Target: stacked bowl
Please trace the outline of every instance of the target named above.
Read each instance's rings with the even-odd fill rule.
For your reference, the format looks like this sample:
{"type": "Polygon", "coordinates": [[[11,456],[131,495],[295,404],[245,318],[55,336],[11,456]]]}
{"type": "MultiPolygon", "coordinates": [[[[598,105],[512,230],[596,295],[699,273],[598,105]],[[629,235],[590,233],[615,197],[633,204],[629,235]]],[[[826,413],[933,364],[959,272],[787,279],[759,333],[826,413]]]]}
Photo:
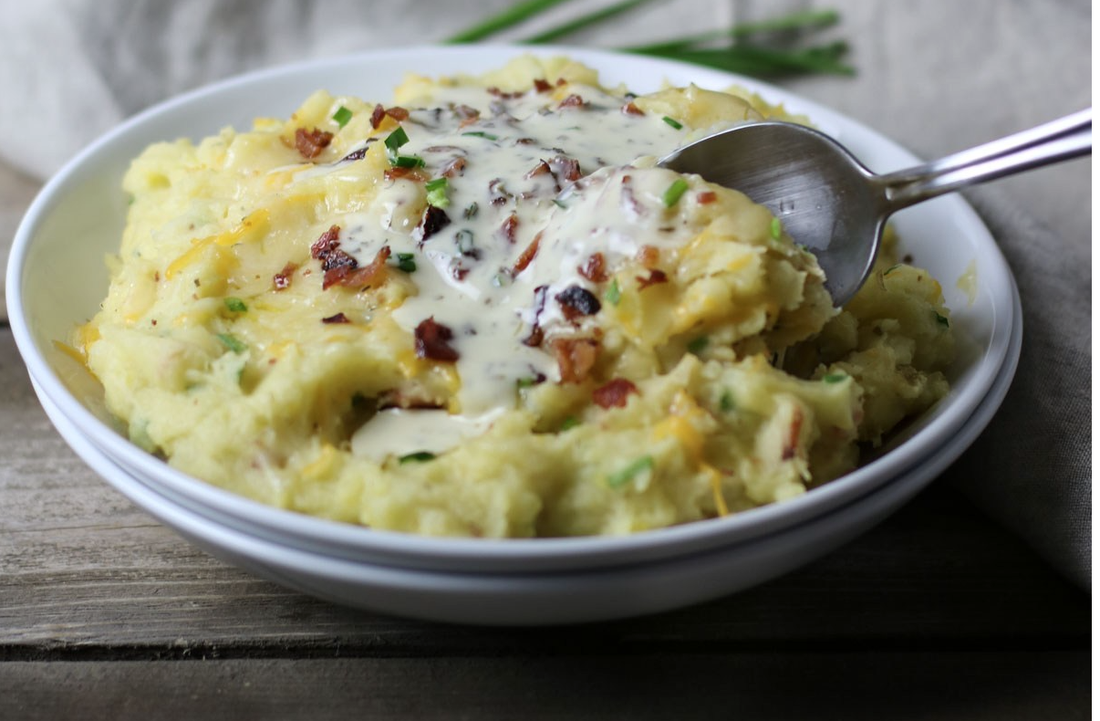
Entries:
{"type": "MultiPolygon", "coordinates": [[[[780,575],[827,552],[871,527],[929,483],[970,445],[996,412],[1011,382],[1022,342],[1020,302],[1012,275],[991,235],[971,208],[959,197],[940,198],[899,213],[894,220],[905,252],[942,282],[961,352],[949,375],[950,396],[908,425],[856,471],[795,499],[722,518],[622,537],[494,540],[425,538],[342,524],[261,505],[187,476],[129,442],[105,408],[99,383],[57,344],[96,312],[109,284],[103,256],[117,251],[127,209],[120,182],[129,162],[150,143],[180,137],[200,138],[228,125],[247,128],[255,116],[288,116],[298,101],[320,87],[368,98],[387,97],[406,72],[477,72],[494,68],[530,48],[470,46],[384,51],[281,68],[236,78],[177,98],[138,115],[85,150],[44,187],[18,230],[8,267],[7,298],[11,327],[39,399],[60,434],[87,464],[133,502],[211,554],[278,583],[343,604],[410,617],[476,624],[537,625],[612,619],[662,611],[718,597],[780,575]]],[[[548,47],[539,54],[569,55],[599,70],[604,84],[626,83],[637,93],[656,89],[664,82],[721,89],[737,83],[809,119],[849,148],[873,171],[886,172],[919,163],[917,158],[883,136],[827,108],[763,83],[689,65],[588,50],[548,47]]]]}

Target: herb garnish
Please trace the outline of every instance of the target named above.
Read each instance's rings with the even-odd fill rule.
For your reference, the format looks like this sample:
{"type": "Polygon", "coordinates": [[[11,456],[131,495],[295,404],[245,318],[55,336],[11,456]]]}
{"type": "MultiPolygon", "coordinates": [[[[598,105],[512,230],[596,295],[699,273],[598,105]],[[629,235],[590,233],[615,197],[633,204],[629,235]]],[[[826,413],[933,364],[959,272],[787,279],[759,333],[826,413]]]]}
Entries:
{"type": "Polygon", "coordinates": [[[242,313],[248,310],[247,306],[242,299],[235,297],[226,297],[224,301],[226,308],[232,312],[237,313],[242,313]]]}
{"type": "Polygon", "coordinates": [[[655,462],[651,455],[646,455],[637,459],[621,470],[608,476],[607,481],[608,485],[615,489],[629,482],[642,473],[651,470],[654,466],[655,462]]]}
{"type": "Polygon", "coordinates": [[[447,177],[440,177],[431,180],[426,183],[425,188],[427,192],[427,202],[431,205],[440,208],[446,208],[450,203],[447,193],[449,188],[447,177]]]}
{"type": "Polygon", "coordinates": [[[399,458],[399,464],[403,464],[411,462],[424,462],[432,460],[436,458],[435,454],[425,451],[421,451],[404,455],[399,458]]]}
{"type": "Polygon", "coordinates": [[[247,349],[247,345],[232,335],[227,333],[220,333],[215,335],[218,339],[226,348],[235,353],[244,353],[247,349]]]}
{"type": "Polygon", "coordinates": [[[613,305],[618,305],[621,299],[621,291],[616,277],[611,283],[604,295],[605,300],[606,300],[613,305]]]}
{"type": "Polygon", "coordinates": [[[679,130],[683,128],[682,123],[668,116],[664,116],[662,119],[664,122],[675,129],[679,130]]]}
{"type": "Polygon", "coordinates": [[[668,187],[663,196],[663,201],[665,206],[669,208],[677,204],[683,195],[689,188],[687,181],[682,178],[678,178],[668,187]]]}
{"type": "Polygon", "coordinates": [[[347,108],[341,105],[335,112],[331,118],[342,128],[350,121],[354,114],[347,108]]]}

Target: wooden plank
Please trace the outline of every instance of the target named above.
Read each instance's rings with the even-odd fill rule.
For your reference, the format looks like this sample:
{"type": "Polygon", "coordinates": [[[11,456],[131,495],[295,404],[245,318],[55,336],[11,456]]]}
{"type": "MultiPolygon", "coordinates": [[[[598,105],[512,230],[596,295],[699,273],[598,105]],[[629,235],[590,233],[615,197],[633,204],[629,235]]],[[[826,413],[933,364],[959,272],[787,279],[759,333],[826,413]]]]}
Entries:
{"type": "Polygon", "coordinates": [[[1086,643],[1089,624],[1089,596],[1056,577],[1023,545],[979,515],[948,484],[938,483],[886,523],[836,553],[772,583],[709,604],[649,618],[559,630],[502,631],[426,624],[344,609],[253,578],[200,552],[142,513],[95,476],[64,445],[38,407],[7,330],[0,332],[0,486],[0,657],[9,659],[178,657],[215,652],[230,656],[281,656],[353,653],[362,655],[495,654],[530,648],[551,652],[572,648],[594,653],[613,645],[635,648],[818,648],[873,644],[881,647],[967,642],[982,647],[1005,647],[1015,643],[1038,648],[1077,648],[1086,643]]]}
{"type": "Polygon", "coordinates": [[[715,718],[880,720],[1009,721],[1016,719],[1088,719],[1090,699],[1088,651],[1052,653],[782,653],[680,654],[467,658],[192,661],[94,663],[0,663],[0,697],[13,717],[28,721],[68,718],[110,718],[119,721],[183,716],[211,721],[265,718],[324,720],[355,716],[376,719],[665,719],[715,718]]]}

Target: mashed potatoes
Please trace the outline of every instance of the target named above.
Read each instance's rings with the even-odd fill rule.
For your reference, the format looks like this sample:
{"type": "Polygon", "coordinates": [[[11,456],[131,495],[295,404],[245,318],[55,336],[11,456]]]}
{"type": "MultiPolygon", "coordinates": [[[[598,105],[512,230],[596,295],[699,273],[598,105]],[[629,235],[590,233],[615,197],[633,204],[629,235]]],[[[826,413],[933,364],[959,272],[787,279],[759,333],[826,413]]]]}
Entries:
{"type": "Polygon", "coordinates": [[[133,202],[103,309],[75,339],[132,440],[187,473],[268,504],[373,527],[427,534],[503,537],[625,533],[709,518],[791,498],[856,466],[861,445],[874,444],[906,417],[922,412],[946,393],[953,343],[939,286],[926,272],[885,258],[875,277],[842,312],[833,310],[815,259],[784,232],[781,221],[737,192],[656,167],[654,157],[719,127],[781,113],[748,95],[679,87],[640,97],[599,86],[594,71],[571,61],[524,57],[482,77],[438,80],[411,76],[386,106],[318,91],[288,120],[258,120],[253,130],[153,145],[134,161],[123,183],[133,202]]]}

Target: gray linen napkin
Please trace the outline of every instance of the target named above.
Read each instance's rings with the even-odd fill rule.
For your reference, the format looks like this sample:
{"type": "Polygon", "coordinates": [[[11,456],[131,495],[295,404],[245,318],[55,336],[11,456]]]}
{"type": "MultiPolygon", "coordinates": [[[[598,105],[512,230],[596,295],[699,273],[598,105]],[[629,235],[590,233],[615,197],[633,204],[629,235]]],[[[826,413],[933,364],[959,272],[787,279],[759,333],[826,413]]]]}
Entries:
{"type": "MultiPolygon", "coordinates": [[[[127,116],[163,98],[222,77],[278,63],[395,45],[432,42],[506,4],[509,0],[411,0],[405,3],[362,3],[355,0],[239,0],[233,3],[216,0],[38,0],[7,6],[0,28],[0,85],[6,92],[0,111],[0,251],[6,259],[6,245],[36,186],[91,140],[127,116]]],[[[769,13],[810,6],[839,8],[845,20],[841,33],[853,43],[859,79],[811,79],[794,83],[794,88],[880,128],[928,154],[956,150],[1055,115],[1013,105],[1052,87],[1052,76],[1088,98],[1075,84],[1090,77],[1087,64],[1089,0],[1026,2],[930,0],[917,4],[795,0],[662,0],[607,28],[581,35],[570,41],[610,47],[727,25],[734,13],[769,13]],[[998,32],[974,37],[970,29],[979,23],[998,32]],[[937,99],[959,106],[944,114],[937,99]],[[984,106],[1008,110],[1000,113],[979,113],[984,106]],[[1036,46],[1048,63],[1036,62],[1036,46]]],[[[1091,251],[1080,213],[1088,213],[1087,194],[1065,180],[1056,183],[981,189],[971,195],[1011,262],[1023,297],[1025,337],[1019,372],[1003,408],[977,443],[943,476],[964,489],[978,505],[1018,533],[1068,577],[1086,588],[1091,584],[1091,315],[1088,307],[1091,251]]]]}

